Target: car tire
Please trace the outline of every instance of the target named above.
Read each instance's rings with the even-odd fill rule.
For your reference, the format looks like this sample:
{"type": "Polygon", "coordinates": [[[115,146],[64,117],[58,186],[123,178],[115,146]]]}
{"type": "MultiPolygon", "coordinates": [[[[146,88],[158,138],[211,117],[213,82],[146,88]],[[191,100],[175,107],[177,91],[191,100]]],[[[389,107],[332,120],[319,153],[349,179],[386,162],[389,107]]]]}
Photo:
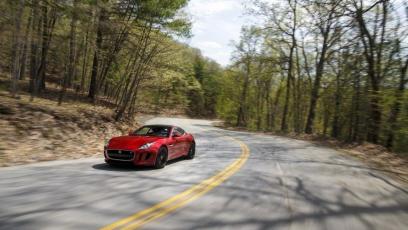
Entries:
{"type": "Polygon", "coordinates": [[[186,158],[190,160],[194,158],[195,156],[195,142],[192,142],[189,150],[187,154],[186,158]]]}
{"type": "Polygon", "coordinates": [[[106,164],[107,164],[112,167],[113,166],[117,166],[114,164],[116,163],[109,160],[105,160],[106,164]]]}
{"type": "Polygon", "coordinates": [[[159,169],[164,168],[167,162],[168,156],[167,148],[163,147],[161,147],[158,151],[156,158],[154,167],[157,169],[159,169]]]}

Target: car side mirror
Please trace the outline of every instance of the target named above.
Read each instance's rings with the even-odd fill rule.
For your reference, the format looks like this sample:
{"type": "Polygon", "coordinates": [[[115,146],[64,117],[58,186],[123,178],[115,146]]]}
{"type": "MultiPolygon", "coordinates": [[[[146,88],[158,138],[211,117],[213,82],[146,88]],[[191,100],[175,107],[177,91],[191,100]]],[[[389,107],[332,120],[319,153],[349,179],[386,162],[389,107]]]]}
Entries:
{"type": "Polygon", "coordinates": [[[180,137],[180,134],[176,133],[174,133],[173,132],[172,137],[180,137]]]}

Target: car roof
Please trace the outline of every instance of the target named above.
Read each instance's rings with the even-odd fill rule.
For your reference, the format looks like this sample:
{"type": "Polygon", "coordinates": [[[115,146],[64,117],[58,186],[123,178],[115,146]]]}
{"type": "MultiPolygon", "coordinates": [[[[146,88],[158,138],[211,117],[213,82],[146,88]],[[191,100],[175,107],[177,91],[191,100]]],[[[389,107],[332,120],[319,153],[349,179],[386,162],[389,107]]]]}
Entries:
{"type": "Polygon", "coordinates": [[[146,125],[141,126],[144,127],[153,127],[151,126],[156,127],[178,127],[173,125],[158,124],[148,124],[146,125]]]}

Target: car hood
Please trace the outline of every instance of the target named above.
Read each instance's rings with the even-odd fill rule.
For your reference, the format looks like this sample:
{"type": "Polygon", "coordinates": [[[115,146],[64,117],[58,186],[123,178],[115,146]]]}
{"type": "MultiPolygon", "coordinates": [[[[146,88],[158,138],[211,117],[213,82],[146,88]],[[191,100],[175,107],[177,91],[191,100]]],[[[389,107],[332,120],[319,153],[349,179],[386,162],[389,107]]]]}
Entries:
{"type": "Polygon", "coordinates": [[[136,149],[143,145],[144,144],[154,142],[160,139],[163,139],[163,137],[142,136],[141,136],[119,136],[121,137],[116,137],[111,139],[108,146],[109,149],[130,149],[128,150],[136,149]]]}

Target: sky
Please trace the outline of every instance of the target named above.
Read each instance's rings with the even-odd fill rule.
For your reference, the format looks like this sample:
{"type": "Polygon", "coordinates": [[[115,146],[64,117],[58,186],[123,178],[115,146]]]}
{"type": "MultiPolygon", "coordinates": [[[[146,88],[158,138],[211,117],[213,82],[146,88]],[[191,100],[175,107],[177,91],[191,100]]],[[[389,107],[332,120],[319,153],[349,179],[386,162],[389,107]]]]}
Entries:
{"type": "Polygon", "coordinates": [[[232,41],[239,41],[241,26],[249,22],[249,16],[245,16],[245,9],[244,4],[245,0],[190,0],[186,10],[189,13],[193,23],[192,28],[193,37],[186,42],[191,46],[200,49],[203,55],[212,59],[224,66],[230,64],[230,59],[233,49],[232,41]]]}
{"type": "MultiPolygon", "coordinates": [[[[187,13],[190,15],[192,22],[192,29],[193,37],[185,41],[191,46],[200,49],[203,55],[216,61],[224,67],[231,63],[230,59],[234,48],[231,41],[239,41],[241,28],[244,25],[253,24],[254,18],[246,14],[245,6],[251,0],[190,0],[186,8],[187,13]]],[[[401,5],[404,0],[394,0],[401,5]]],[[[276,2],[276,0],[264,0],[268,2],[276,2]]]]}

